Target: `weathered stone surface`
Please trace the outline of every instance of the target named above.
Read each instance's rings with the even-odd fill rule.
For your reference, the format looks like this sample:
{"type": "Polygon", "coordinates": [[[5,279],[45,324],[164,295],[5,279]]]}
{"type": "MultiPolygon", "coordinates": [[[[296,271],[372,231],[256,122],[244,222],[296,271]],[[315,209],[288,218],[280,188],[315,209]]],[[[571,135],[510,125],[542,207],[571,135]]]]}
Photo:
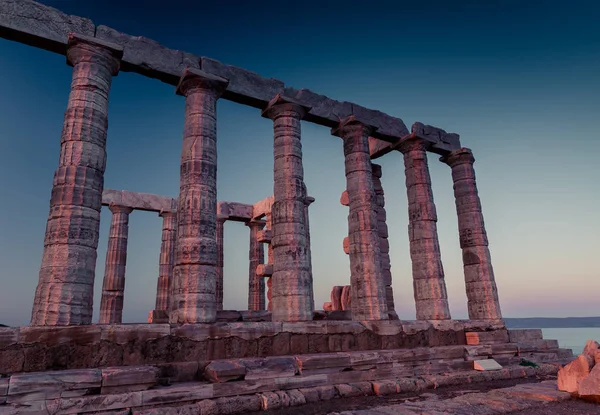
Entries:
{"type": "Polygon", "coordinates": [[[168,336],[172,333],[171,332],[169,324],[124,324],[122,325],[112,325],[100,326],[100,338],[102,340],[117,344],[124,344],[136,340],[141,342],[168,336]]]}
{"type": "Polygon", "coordinates": [[[481,332],[469,332],[465,333],[467,345],[489,344],[506,343],[510,342],[507,330],[500,330],[481,332]]]}
{"type": "Polygon", "coordinates": [[[248,310],[259,311],[266,309],[265,302],[265,281],[262,275],[257,274],[258,267],[260,264],[264,264],[264,246],[258,239],[258,234],[265,225],[265,221],[251,221],[246,224],[250,228],[249,257],[249,278],[248,301],[248,310]]]}
{"type": "Polygon", "coordinates": [[[228,360],[217,360],[209,363],[204,370],[204,377],[211,382],[218,383],[227,382],[227,381],[244,379],[247,371],[245,365],[238,361],[228,360]]]}
{"type": "Polygon", "coordinates": [[[14,327],[0,327],[0,349],[4,349],[4,348],[17,343],[19,338],[19,328],[14,327]]]}
{"type": "MultiPolygon", "coordinates": [[[[244,395],[246,396],[225,397],[219,398],[215,400],[217,406],[218,414],[234,414],[247,413],[259,411],[262,409],[262,400],[259,395],[244,395]]],[[[204,415],[205,412],[200,411],[200,414],[204,415]]]]}
{"type": "Polygon", "coordinates": [[[96,256],[106,156],[106,138],[108,122],[108,98],[112,77],[118,73],[122,51],[105,44],[100,44],[84,36],[69,34],[67,60],[73,66],[72,83],[62,132],[59,165],[55,173],[44,245],[44,252],[35,295],[31,322],[31,326],[86,325],[91,323],[96,256]]]}
{"type": "Polygon", "coordinates": [[[582,353],[586,355],[592,359],[593,360],[595,359],[596,353],[600,348],[600,344],[597,341],[593,340],[588,340],[585,345],[582,353]]]}
{"type": "Polygon", "coordinates": [[[454,186],[454,190],[458,219],[459,236],[463,255],[463,260],[469,315],[469,319],[485,319],[496,320],[502,318],[497,289],[490,255],[481,206],[478,194],[473,164],[475,160],[471,150],[464,148],[453,151],[440,159],[451,167],[454,186]],[[463,209],[463,206],[473,206],[468,209],[463,209]]]}
{"type": "Polygon", "coordinates": [[[159,369],[152,366],[132,366],[130,367],[119,367],[103,368],[101,369],[102,379],[102,388],[107,387],[142,384],[149,384],[154,385],[158,381],[159,369]]]}
{"type": "MultiPolygon", "coordinates": [[[[595,401],[600,403],[600,365],[596,364],[587,376],[580,380],[577,391],[578,395],[582,398],[595,401]]],[[[559,380],[560,378],[560,371],[559,373],[559,380]]]]}
{"type": "Polygon", "coordinates": [[[388,316],[385,288],[381,266],[381,260],[375,202],[375,191],[373,185],[371,165],[368,144],[370,128],[351,117],[342,121],[331,133],[342,137],[345,157],[346,187],[348,191],[350,213],[348,217],[350,245],[349,249],[351,276],[351,286],[355,288],[351,292],[351,300],[352,316],[354,320],[387,320],[388,316]]]}
{"type": "Polygon", "coordinates": [[[94,388],[100,388],[102,380],[100,369],[82,369],[78,370],[72,370],[16,374],[12,375],[9,382],[7,403],[15,403],[60,398],[65,391],[70,391],[94,388]]]}
{"type": "Polygon", "coordinates": [[[112,215],[105,266],[105,270],[100,308],[99,324],[120,324],[122,321],[122,314],[124,298],[125,277],[127,254],[128,229],[129,215],[133,209],[112,204],[111,203],[110,208],[112,215]]]}
{"type": "Polygon", "coordinates": [[[294,357],[267,357],[269,358],[262,359],[242,360],[241,362],[246,368],[245,380],[250,380],[265,379],[295,376],[300,371],[298,363],[294,357]]]}
{"type": "Polygon", "coordinates": [[[458,134],[453,133],[449,133],[439,128],[417,122],[412,125],[412,134],[425,140],[431,143],[431,151],[441,154],[445,154],[446,152],[455,150],[460,148],[460,138],[458,134]]]}
{"type": "Polygon", "coordinates": [[[178,219],[175,264],[173,272],[172,295],[173,306],[170,316],[171,323],[189,323],[212,322],[216,320],[217,303],[216,299],[217,261],[216,226],[217,206],[216,193],[217,151],[216,120],[216,102],[227,84],[226,80],[189,67],[181,77],[177,92],[186,97],[186,106],[183,145],[180,174],[180,191],[178,205],[178,219]]]}
{"type": "Polygon", "coordinates": [[[67,49],[68,34],[72,32],[94,37],[95,24],[89,19],[65,14],[54,8],[30,0],[6,0],[0,3],[0,25],[3,29],[3,37],[59,53],[65,54],[67,49]]]}
{"type": "Polygon", "coordinates": [[[474,360],[473,363],[473,368],[474,370],[483,371],[502,370],[502,366],[497,362],[493,359],[486,359],[482,360],[474,360]]]}
{"type": "Polygon", "coordinates": [[[372,383],[374,393],[377,395],[386,395],[396,393],[398,392],[397,385],[395,381],[391,380],[377,381],[372,383]]]}
{"type": "Polygon", "coordinates": [[[173,386],[153,389],[140,392],[136,392],[141,394],[141,402],[137,405],[130,405],[133,406],[141,406],[142,404],[145,406],[176,402],[197,401],[199,400],[213,398],[213,384],[195,384],[191,385],[173,386]]]}
{"type": "Polygon", "coordinates": [[[540,329],[508,329],[509,341],[512,343],[527,343],[530,341],[539,340],[543,339],[542,330],[540,329]]]}
{"type": "MultiPolygon", "coordinates": [[[[161,244],[159,262],[159,276],[157,284],[157,290],[155,306],[156,310],[168,312],[171,308],[170,297],[175,257],[177,217],[175,212],[160,211],[159,216],[163,217],[161,240],[161,244]]],[[[168,324],[168,315],[166,321],[168,324]]]]}
{"type": "Polygon", "coordinates": [[[141,36],[132,36],[103,25],[96,27],[96,38],[111,42],[122,46],[124,51],[123,56],[123,70],[137,72],[146,76],[159,79],[164,82],[175,85],[186,67],[200,68],[199,57],[193,55],[189,53],[167,48],[155,41],[141,36]]]}
{"type": "Polygon", "coordinates": [[[588,355],[581,354],[576,359],[559,370],[557,381],[559,390],[577,394],[579,387],[579,385],[584,378],[590,374],[590,371],[593,365],[592,359],[588,355]]]}
{"type": "Polygon", "coordinates": [[[271,277],[273,274],[273,264],[258,264],[256,268],[256,275],[262,277],[271,277]]]}
{"type": "Polygon", "coordinates": [[[177,199],[153,194],[126,191],[122,190],[104,189],[102,193],[102,205],[105,206],[115,205],[129,208],[137,210],[156,212],[177,212],[177,199]]]}
{"type": "Polygon", "coordinates": [[[253,205],[244,204],[235,202],[229,202],[219,201],[217,204],[217,215],[224,220],[246,222],[253,218],[253,205]]]}
{"type": "Polygon", "coordinates": [[[278,94],[270,100],[262,115],[273,120],[274,132],[274,199],[272,207],[272,220],[273,274],[271,278],[272,288],[272,309],[274,321],[311,321],[314,308],[313,285],[309,245],[306,231],[307,227],[306,204],[306,188],[303,177],[301,133],[300,121],[306,113],[307,108],[298,104],[293,100],[278,94]]]}
{"type": "Polygon", "coordinates": [[[369,150],[372,161],[394,150],[394,147],[392,143],[387,141],[381,140],[373,137],[369,137],[369,150]]]}

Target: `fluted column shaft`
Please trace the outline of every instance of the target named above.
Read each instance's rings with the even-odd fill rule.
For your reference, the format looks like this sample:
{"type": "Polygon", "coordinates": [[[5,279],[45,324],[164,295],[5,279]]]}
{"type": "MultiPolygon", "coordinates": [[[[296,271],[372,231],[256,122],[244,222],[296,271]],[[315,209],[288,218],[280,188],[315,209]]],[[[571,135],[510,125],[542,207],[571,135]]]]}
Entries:
{"type": "Polygon", "coordinates": [[[426,151],[426,144],[422,139],[412,136],[403,140],[397,148],[404,156],[409,222],[408,228],[412,266],[414,295],[416,308],[416,316],[418,320],[438,320],[451,318],[448,304],[446,287],[437,231],[437,214],[431,184],[426,151]]]}
{"type": "Polygon", "coordinates": [[[462,249],[469,317],[471,319],[501,319],[502,317],[488,243],[480,201],[477,190],[475,173],[473,165],[475,160],[470,149],[461,148],[440,159],[451,167],[454,186],[455,202],[457,211],[460,240],[460,245],[462,249]]]}
{"type": "Polygon", "coordinates": [[[286,102],[276,97],[263,112],[263,115],[273,120],[274,128],[274,200],[272,208],[272,244],[273,248],[272,303],[272,321],[305,321],[312,320],[314,303],[313,296],[313,285],[306,234],[304,189],[302,158],[301,132],[300,121],[306,110],[297,104],[286,102]]]}
{"type": "Polygon", "coordinates": [[[122,315],[124,300],[125,277],[126,269],[129,213],[134,210],[130,208],[114,205],[109,207],[112,213],[112,217],[109,235],[105,266],[105,270],[100,308],[100,313],[99,324],[120,324],[122,321],[122,315]]]}
{"type": "Polygon", "coordinates": [[[389,253],[388,230],[386,220],[385,200],[384,191],[381,183],[382,171],[381,166],[376,164],[372,164],[372,177],[374,189],[376,196],[376,210],[380,252],[382,278],[384,282],[387,307],[389,312],[394,311],[395,309],[392,283],[391,262],[389,253]]]}
{"type": "Polygon", "coordinates": [[[388,312],[385,294],[385,287],[382,273],[376,207],[375,201],[376,197],[372,177],[372,168],[369,151],[368,139],[371,129],[367,126],[352,119],[346,119],[332,133],[342,138],[345,158],[346,187],[349,200],[348,232],[351,275],[351,307],[353,320],[388,320],[388,312]]]}
{"type": "Polygon", "coordinates": [[[265,277],[257,275],[257,266],[264,263],[264,244],[258,241],[259,232],[264,228],[265,224],[263,221],[252,221],[246,224],[250,229],[249,254],[249,279],[248,302],[248,310],[255,310],[253,311],[265,310],[265,277]]]}
{"type": "Polygon", "coordinates": [[[170,310],[170,298],[175,254],[177,219],[177,212],[160,212],[159,216],[163,218],[161,244],[159,262],[159,276],[157,284],[157,289],[155,309],[167,311],[170,310]]]}
{"type": "Polygon", "coordinates": [[[224,250],[223,246],[224,240],[224,225],[225,219],[221,218],[217,218],[216,229],[217,257],[216,276],[217,274],[216,285],[216,296],[217,310],[223,310],[223,296],[224,276],[223,272],[224,266],[224,250]]]}
{"type": "MultiPolygon", "coordinates": [[[[268,276],[266,283],[265,282],[266,288],[266,308],[268,311],[272,311],[272,278],[268,276]]],[[[267,264],[273,265],[273,247],[270,241],[267,246],[267,264]]],[[[265,215],[266,229],[272,231],[272,215],[270,212],[265,215]]]]}
{"type": "Polygon", "coordinates": [[[100,216],[106,159],[106,136],[108,125],[108,100],[112,77],[118,73],[122,51],[119,46],[96,42],[92,39],[70,34],[66,59],[73,67],[71,90],[63,124],[59,162],[54,178],[44,244],[44,250],[32,312],[31,326],[75,325],[92,324],[93,294],[100,216]]]}
{"type": "MultiPolygon", "coordinates": [[[[307,244],[307,251],[309,266],[310,277],[312,281],[313,276],[312,271],[312,261],[311,244],[309,220],[309,206],[316,200],[312,197],[309,197],[307,191],[306,187],[304,188],[305,196],[305,206],[304,211],[305,221],[305,225],[307,244]]],[[[312,297],[313,302],[310,309],[314,309],[314,296],[312,297]]]]}
{"type": "Polygon", "coordinates": [[[217,252],[216,235],[217,193],[216,185],[217,169],[216,102],[226,85],[226,80],[206,74],[197,70],[186,69],[180,80],[177,92],[186,97],[184,134],[181,161],[176,251],[173,278],[172,300],[174,304],[170,316],[170,323],[195,323],[216,321],[217,301],[216,297],[217,263],[217,252]]]}

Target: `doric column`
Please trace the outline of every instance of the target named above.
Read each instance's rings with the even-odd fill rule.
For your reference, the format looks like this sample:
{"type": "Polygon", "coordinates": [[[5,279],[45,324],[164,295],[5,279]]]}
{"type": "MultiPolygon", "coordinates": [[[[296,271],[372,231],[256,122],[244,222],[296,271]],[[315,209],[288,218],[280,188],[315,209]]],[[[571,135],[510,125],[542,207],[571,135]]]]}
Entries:
{"type": "Polygon", "coordinates": [[[106,136],[108,124],[108,98],[112,77],[117,75],[123,50],[120,46],[71,33],[68,38],[67,61],[73,68],[71,89],[63,126],[59,162],[54,178],[44,244],[44,250],[32,312],[31,326],[75,325],[91,324],[92,316],[94,282],[106,155],[106,136]]]}
{"type": "MultiPolygon", "coordinates": [[[[305,209],[304,207],[305,225],[308,257],[309,265],[309,269],[311,281],[313,277],[312,270],[312,264],[311,243],[309,222],[309,214],[308,209],[311,204],[315,201],[315,198],[308,196],[307,192],[305,187],[305,209]]],[[[314,296],[312,296],[313,301],[311,309],[314,309],[314,296]]]]}
{"type": "Polygon", "coordinates": [[[307,109],[289,99],[277,95],[262,113],[264,117],[272,119],[274,124],[274,200],[272,208],[272,243],[273,249],[272,302],[273,306],[272,315],[273,321],[305,321],[313,319],[313,285],[306,234],[304,189],[301,138],[301,121],[307,109]]]}
{"type": "Polygon", "coordinates": [[[439,320],[451,318],[448,304],[444,273],[437,232],[437,215],[432,191],[426,151],[426,143],[421,139],[413,136],[409,136],[401,141],[396,148],[404,154],[409,223],[408,228],[412,266],[414,295],[416,307],[416,316],[418,320],[439,320]]]}
{"type": "Polygon", "coordinates": [[[216,297],[217,263],[217,251],[216,236],[217,192],[216,185],[217,167],[216,102],[226,87],[228,80],[191,68],[186,68],[177,87],[177,93],[186,97],[184,134],[181,160],[177,234],[172,300],[174,304],[170,317],[170,323],[195,323],[216,321],[217,301],[216,297]]]}
{"type": "Polygon", "coordinates": [[[462,148],[452,152],[440,159],[451,167],[454,186],[455,201],[457,210],[460,245],[463,255],[464,272],[468,302],[469,319],[501,319],[502,317],[490,254],[488,247],[488,242],[481,205],[476,184],[475,172],[473,165],[475,160],[470,149],[462,148]]]}
{"type": "Polygon", "coordinates": [[[257,275],[257,266],[264,263],[264,248],[263,243],[259,242],[259,233],[265,226],[265,221],[251,221],[246,224],[250,229],[249,260],[249,279],[248,302],[248,310],[255,310],[253,311],[265,310],[265,277],[257,275]]]}
{"type": "Polygon", "coordinates": [[[332,130],[332,134],[339,136],[343,139],[345,161],[346,187],[349,199],[349,214],[348,218],[349,228],[349,250],[351,274],[351,307],[353,320],[357,321],[366,320],[388,320],[388,313],[385,295],[385,287],[381,270],[381,263],[376,208],[375,202],[376,198],[372,177],[372,169],[369,151],[368,139],[371,128],[357,121],[352,116],[340,122],[339,126],[332,130]]]}
{"type": "Polygon", "coordinates": [[[387,307],[389,313],[395,310],[393,291],[392,285],[391,262],[389,253],[388,230],[386,222],[386,216],[384,192],[381,182],[382,172],[381,166],[377,164],[372,164],[372,177],[374,189],[376,196],[376,210],[380,251],[381,265],[381,270],[384,283],[387,307]]]}
{"type": "Polygon", "coordinates": [[[224,228],[225,218],[217,217],[216,230],[217,256],[217,260],[216,273],[217,277],[216,282],[216,296],[217,310],[223,310],[223,286],[224,282],[223,278],[224,258],[224,251],[223,247],[224,239],[224,228]]]}
{"type": "Polygon", "coordinates": [[[175,253],[176,238],[177,220],[177,216],[176,212],[163,211],[158,214],[163,218],[161,244],[159,262],[159,276],[157,286],[156,303],[155,310],[163,310],[167,312],[170,310],[170,303],[171,287],[173,272],[175,253]]]}
{"type": "Polygon", "coordinates": [[[112,204],[109,207],[112,213],[112,217],[109,235],[105,266],[105,270],[100,308],[100,313],[99,324],[120,324],[122,321],[127,253],[128,229],[129,215],[133,209],[112,204]]]}
{"type": "MultiPolygon", "coordinates": [[[[272,278],[269,276],[266,281],[266,309],[271,312],[273,308],[272,301],[272,278]]],[[[267,265],[273,266],[273,246],[270,240],[267,246],[267,265]]],[[[265,229],[271,232],[271,239],[272,241],[272,215],[269,211],[265,216],[266,225],[265,229]]]]}

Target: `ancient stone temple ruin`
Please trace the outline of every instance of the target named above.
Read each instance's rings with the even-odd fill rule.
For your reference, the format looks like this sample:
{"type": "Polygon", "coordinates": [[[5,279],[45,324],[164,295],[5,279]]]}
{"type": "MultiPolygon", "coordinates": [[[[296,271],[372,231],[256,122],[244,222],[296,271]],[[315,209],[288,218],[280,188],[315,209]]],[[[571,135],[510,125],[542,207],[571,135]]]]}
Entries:
{"type": "Polygon", "coordinates": [[[28,0],[0,1],[0,36],[64,55],[73,69],[71,90],[65,114],[59,161],[54,178],[42,258],[30,327],[0,328],[0,405],[0,411],[56,413],[115,412],[174,413],[232,413],[230,407],[239,408],[239,412],[275,408],[340,397],[421,389],[454,382],[530,376],[555,366],[525,367],[515,366],[523,357],[536,362],[554,362],[571,357],[570,350],[559,348],[556,341],[543,339],[540,330],[507,330],[503,321],[475,177],[473,153],[460,145],[459,135],[416,122],[409,132],[401,119],[348,102],[340,101],[204,57],[164,47],[145,37],[132,36],[28,0]],[[186,103],[178,199],[104,188],[109,93],[112,79],[124,70],[169,83],[186,103]],[[340,245],[349,256],[350,276],[347,287],[333,287],[332,300],[320,310],[314,301],[308,208],[314,202],[303,181],[301,122],[315,123],[330,129],[345,155],[346,189],[340,189],[342,205],[348,206],[348,236],[340,245]],[[257,115],[273,120],[274,193],[251,205],[217,200],[216,105],[219,98],[256,108],[257,115]],[[128,221],[134,210],[156,211],[163,223],[155,308],[149,311],[148,324],[122,324],[126,272],[128,221]],[[403,231],[387,229],[381,166],[371,162],[380,156],[399,157],[401,152],[405,168],[409,218],[408,230],[417,321],[401,321],[395,313],[388,239],[406,237],[403,231]],[[453,179],[469,314],[469,320],[451,319],[436,227],[437,218],[427,161],[427,151],[440,155],[453,179]],[[240,221],[249,227],[248,308],[240,311],[223,310],[223,222],[240,221]],[[98,323],[91,320],[101,207],[106,205],[112,214],[98,323]],[[475,362],[493,359],[505,368],[490,373],[474,372],[475,362]]]}

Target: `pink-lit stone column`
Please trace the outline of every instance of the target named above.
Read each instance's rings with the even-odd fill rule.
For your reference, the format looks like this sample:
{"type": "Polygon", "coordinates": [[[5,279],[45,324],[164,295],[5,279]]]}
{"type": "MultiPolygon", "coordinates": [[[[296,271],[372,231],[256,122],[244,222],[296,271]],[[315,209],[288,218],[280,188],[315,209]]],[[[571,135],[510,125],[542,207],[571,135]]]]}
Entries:
{"type": "Polygon", "coordinates": [[[216,102],[228,84],[225,79],[190,68],[186,68],[177,87],[177,93],[186,97],[184,134],[181,161],[176,252],[171,301],[175,302],[170,315],[170,323],[206,323],[216,321],[217,303],[216,292],[217,270],[216,216],[217,212],[217,190],[216,185],[217,167],[216,102]]]}
{"type": "Polygon", "coordinates": [[[395,309],[392,283],[391,262],[389,253],[388,230],[386,222],[386,216],[384,190],[381,183],[382,171],[381,166],[377,164],[372,164],[372,174],[373,184],[376,196],[376,210],[378,230],[381,264],[381,270],[385,287],[386,300],[388,312],[393,312],[395,309]]]}
{"type": "Polygon", "coordinates": [[[302,158],[301,131],[301,121],[307,109],[287,98],[277,95],[263,112],[263,116],[272,119],[274,124],[274,200],[272,208],[272,219],[273,272],[272,279],[272,321],[312,321],[314,304],[313,295],[313,284],[310,266],[308,243],[306,236],[305,205],[302,158]]]}
{"type": "Polygon", "coordinates": [[[249,262],[249,279],[248,302],[248,310],[258,311],[261,310],[265,310],[265,277],[257,275],[257,266],[264,263],[264,244],[258,241],[259,232],[265,227],[265,221],[251,221],[246,224],[250,229],[249,262]]]}
{"type": "Polygon", "coordinates": [[[502,317],[495,280],[484,223],[481,205],[477,190],[475,173],[473,165],[475,160],[470,149],[461,148],[439,159],[451,167],[454,186],[455,201],[457,210],[460,245],[462,249],[469,317],[471,319],[501,319],[502,317]]]}
{"type": "MultiPolygon", "coordinates": [[[[272,278],[268,277],[265,284],[266,286],[266,309],[271,312],[273,307],[272,304],[272,278]]],[[[273,247],[270,241],[267,246],[267,265],[273,265],[273,247]]],[[[266,230],[271,231],[272,236],[272,215],[270,212],[265,215],[266,226],[266,230]]]]}
{"type": "Polygon", "coordinates": [[[79,35],[70,34],[68,39],[67,62],[73,66],[71,90],[63,124],[59,162],[54,178],[44,244],[44,250],[32,312],[31,326],[51,326],[92,324],[93,292],[106,157],[106,136],[108,124],[108,99],[112,78],[118,73],[123,50],[120,46],[79,35]]]}
{"type": "Polygon", "coordinates": [[[416,316],[418,320],[442,320],[451,318],[448,304],[446,288],[437,231],[437,215],[432,191],[426,151],[426,143],[420,138],[409,136],[401,141],[396,148],[404,154],[409,223],[408,228],[412,266],[414,295],[416,308],[416,316]]]}
{"type": "Polygon", "coordinates": [[[128,229],[129,215],[133,209],[112,204],[109,207],[112,213],[112,217],[109,235],[105,266],[105,270],[100,308],[100,313],[99,324],[120,324],[122,321],[127,253],[128,229]]]}
{"type": "Polygon", "coordinates": [[[375,201],[376,197],[372,177],[372,169],[369,151],[368,137],[371,132],[371,128],[357,121],[352,116],[341,122],[338,127],[332,130],[332,134],[342,137],[345,157],[345,170],[349,202],[348,231],[351,275],[351,303],[352,317],[354,321],[371,320],[388,320],[388,313],[383,276],[381,270],[381,262],[377,218],[375,201]]]}
{"type": "Polygon", "coordinates": [[[224,258],[224,252],[223,247],[224,239],[224,228],[225,218],[217,217],[216,230],[217,254],[217,264],[216,269],[217,273],[216,286],[216,296],[217,310],[223,310],[223,288],[224,282],[223,278],[224,258]]]}
{"type": "Polygon", "coordinates": [[[163,220],[162,228],[161,247],[159,261],[159,276],[157,286],[156,304],[155,307],[156,310],[163,310],[167,312],[170,308],[171,283],[172,283],[175,252],[176,240],[177,218],[176,212],[162,211],[159,215],[163,220]]]}

